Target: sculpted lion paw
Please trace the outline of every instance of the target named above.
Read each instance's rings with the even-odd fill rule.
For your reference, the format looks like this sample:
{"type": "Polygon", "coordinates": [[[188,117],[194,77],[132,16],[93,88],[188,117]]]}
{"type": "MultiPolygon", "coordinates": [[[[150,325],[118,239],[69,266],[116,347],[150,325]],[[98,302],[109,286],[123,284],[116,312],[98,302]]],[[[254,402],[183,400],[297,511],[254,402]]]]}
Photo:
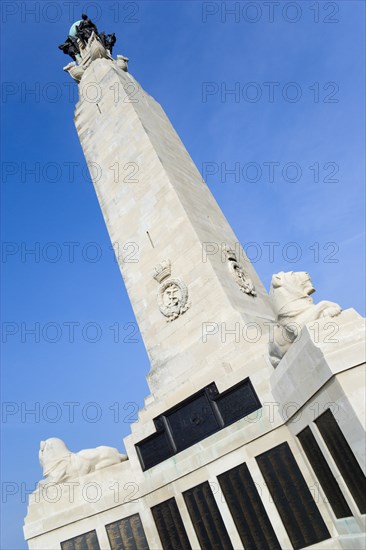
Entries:
{"type": "MultiPolygon", "coordinates": [[[[291,335],[297,336],[305,324],[327,316],[332,317],[338,316],[343,309],[336,303],[325,301],[315,304],[310,296],[315,290],[311,281],[309,274],[305,272],[281,272],[272,276],[270,292],[270,296],[275,311],[277,324],[274,334],[273,341],[269,343],[269,357],[273,366],[276,367],[291,345],[291,335]]],[[[295,336],[292,341],[297,341],[295,336]]]]}
{"type": "Polygon", "coordinates": [[[330,303],[330,305],[325,308],[322,313],[321,317],[327,317],[325,316],[335,317],[339,315],[342,311],[342,309],[338,304],[334,303],[330,303]]]}

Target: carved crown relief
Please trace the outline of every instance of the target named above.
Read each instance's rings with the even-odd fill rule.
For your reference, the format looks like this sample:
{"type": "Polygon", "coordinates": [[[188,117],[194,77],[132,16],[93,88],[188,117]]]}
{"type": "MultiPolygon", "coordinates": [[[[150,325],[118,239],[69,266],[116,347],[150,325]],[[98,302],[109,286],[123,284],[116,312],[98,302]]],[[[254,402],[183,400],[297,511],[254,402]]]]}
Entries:
{"type": "Polygon", "coordinates": [[[191,305],[188,302],[188,289],[184,282],[177,278],[170,278],[171,274],[171,263],[169,259],[165,259],[161,263],[156,265],[153,272],[153,277],[160,285],[157,296],[158,305],[161,312],[167,318],[167,322],[171,322],[187,311],[191,305]]]}
{"type": "Polygon", "coordinates": [[[242,265],[237,261],[237,256],[235,251],[230,248],[226,248],[225,252],[228,265],[230,271],[234,279],[242,292],[247,294],[253,296],[253,297],[257,295],[253,281],[251,279],[244,269],[242,265]]]}

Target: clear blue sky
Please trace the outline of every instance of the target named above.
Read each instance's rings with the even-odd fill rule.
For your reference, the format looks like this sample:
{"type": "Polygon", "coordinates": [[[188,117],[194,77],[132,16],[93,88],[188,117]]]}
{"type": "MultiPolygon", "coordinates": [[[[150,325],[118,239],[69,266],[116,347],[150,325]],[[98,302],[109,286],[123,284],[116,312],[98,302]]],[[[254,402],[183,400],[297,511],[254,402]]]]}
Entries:
{"type": "MultiPolygon", "coordinates": [[[[265,2],[240,3],[240,12],[230,15],[221,9],[221,2],[90,2],[88,12],[101,30],[117,33],[115,52],[130,57],[130,72],[161,103],[200,170],[206,170],[208,184],[243,245],[255,262],[255,266],[267,289],[273,273],[283,270],[309,270],[317,291],[314,300],[329,299],[364,313],[364,101],[364,2],[347,0],[338,2],[298,2],[286,9],[286,1],[270,10],[265,2]],[[270,257],[268,242],[277,243],[270,257]],[[224,174],[236,167],[240,175],[224,174]],[[236,88],[238,94],[224,94],[236,88]]],[[[85,172],[85,163],[73,122],[74,103],[69,94],[77,87],[62,69],[69,60],[56,46],[64,40],[73,21],[80,18],[83,2],[69,3],[75,17],[62,2],[30,2],[2,2],[3,145],[2,150],[3,266],[2,311],[3,335],[2,393],[6,413],[3,417],[2,480],[10,492],[3,506],[2,550],[24,549],[22,525],[26,510],[25,488],[29,491],[42,476],[38,460],[39,440],[53,436],[62,437],[73,451],[102,444],[123,448],[122,440],[149,390],[144,379],[150,366],[139,334],[130,337],[135,319],[111,247],[92,184],[85,172]],[[25,172],[32,168],[40,169],[40,176],[25,172]],[[41,13],[33,15],[26,11],[35,6],[41,13]],[[25,331],[32,328],[41,333],[39,337],[25,331]],[[71,423],[70,404],[74,403],[74,419],[71,423]],[[71,163],[75,163],[75,176],[71,177],[71,163]],[[37,248],[33,256],[25,251],[37,248]]],[[[225,2],[231,9],[236,2],[225,2]]]]}

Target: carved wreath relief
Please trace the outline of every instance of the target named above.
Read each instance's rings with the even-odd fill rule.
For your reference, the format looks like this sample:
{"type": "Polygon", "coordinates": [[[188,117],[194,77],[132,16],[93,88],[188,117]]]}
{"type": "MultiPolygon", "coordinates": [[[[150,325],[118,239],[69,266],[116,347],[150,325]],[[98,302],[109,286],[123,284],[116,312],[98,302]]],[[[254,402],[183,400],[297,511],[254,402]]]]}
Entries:
{"type": "Polygon", "coordinates": [[[247,294],[253,296],[257,296],[256,292],[255,287],[253,282],[242,266],[237,260],[236,252],[232,249],[226,248],[226,255],[229,269],[233,276],[241,291],[247,294]]]}
{"type": "Polygon", "coordinates": [[[158,305],[161,312],[167,318],[167,322],[171,322],[187,311],[191,305],[188,302],[188,289],[184,282],[177,278],[170,278],[171,272],[171,261],[167,259],[155,266],[153,276],[154,278],[160,285],[157,296],[158,305]]]}

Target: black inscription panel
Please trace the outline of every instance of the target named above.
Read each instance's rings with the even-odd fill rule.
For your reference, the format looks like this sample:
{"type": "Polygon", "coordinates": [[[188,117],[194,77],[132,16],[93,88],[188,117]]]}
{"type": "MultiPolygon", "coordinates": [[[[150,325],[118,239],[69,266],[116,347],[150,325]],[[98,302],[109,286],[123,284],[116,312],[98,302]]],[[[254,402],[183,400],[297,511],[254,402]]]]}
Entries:
{"type": "Polygon", "coordinates": [[[162,462],[174,454],[174,448],[170,442],[166,432],[162,431],[152,435],[136,446],[137,452],[141,463],[145,465],[145,470],[157,464],[162,462]]]}
{"type": "Polygon", "coordinates": [[[327,409],[324,413],[315,420],[317,426],[333,458],[359,509],[362,515],[366,513],[366,478],[352,450],[340,428],[338,423],[330,409],[327,409]]]}
{"type": "Polygon", "coordinates": [[[217,431],[220,427],[219,422],[210,403],[209,399],[206,393],[202,393],[193,400],[170,413],[166,415],[167,421],[175,443],[177,451],[181,451],[217,431]]]}
{"type": "Polygon", "coordinates": [[[331,537],[329,532],[290,448],[287,441],[256,457],[257,462],[293,546],[294,550],[298,550],[318,543],[331,537]]]}
{"type": "Polygon", "coordinates": [[[229,425],[241,418],[243,418],[260,408],[260,404],[257,396],[254,391],[252,385],[249,383],[239,384],[231,388],[217,397],[216,401],[225,426],[229,425]]]}
{"type": "Polygon", "coordinates": [[[137,452],[144,471],[160,463],[177,453],[200,441],[223,428],[261,408],[261,404],[248,377],[247,379],[220,394],[214,382],[211,384],[155,419],[156,433],[143,440],[136,445],[137,452]]]}
{"type": "Polygon", "coordinates": [[[139,514],[136,514],[110,524],[106,525],[106,529],[111,547],[112,550],[149,550],[149,548],[139,514]]]}
{"type": "Polygon", "coordinates": [[[94,530],[89,532],[88,532],[68,540],[61,542],[61,550],[100,550],[99,542],[97,536],[96,531],[94,530]]]}
{"type": "Polygon", "coordinates": [[[218,476],[219,483],[243,544],[245,550],[281,550],[281,548],[265,508],[259,495],[256,485],[253,480],[246,463],[244,463],[218,476]]]}
{"type": "Polygon", "coordinates": [[[344,497],[339,485],[330,468],[327,461],[322,452],[309,426],[307,427],[297,435],[308,459],[323,489],[328,501],[332,508],[337,518],[343,518],[352,516],[352,513],[344,497]]]}
{"type": "Polygon", "coordinates": [[[208,481],[204,483],[186,491],[183,494],[187,508],[202,550],[234,550],[230,539],[208,481]]]}
{"type": "Polygon", "coordinates": [[[180,515],[178,507],[174,498],[172,498],[151,508],[155,523],[158,531],[162,546],[164,550],[191,550],[191,546],[180,515]]]}

